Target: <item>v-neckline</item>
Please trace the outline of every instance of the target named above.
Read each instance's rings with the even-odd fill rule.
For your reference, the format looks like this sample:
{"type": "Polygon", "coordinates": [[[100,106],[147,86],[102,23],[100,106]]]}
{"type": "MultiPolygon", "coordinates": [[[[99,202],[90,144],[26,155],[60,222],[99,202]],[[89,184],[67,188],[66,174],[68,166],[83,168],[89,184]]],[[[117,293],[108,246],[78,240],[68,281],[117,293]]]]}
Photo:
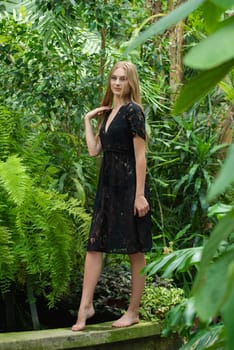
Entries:
{"type": "MultiPolygon", "coordinates": [[[[113,117],[109,124],[107,128],[106,128],[108,120],[109,117],[111,113],[110,113],[107,118],[105,124],[104,128],[105,134],[108,133],[110,127],[113,122],[116,118],[120,110],[124,105],[121,105],[114,116],[113,117]]],[[[111,112],[114,110],[112,108],[111,112]]]]}

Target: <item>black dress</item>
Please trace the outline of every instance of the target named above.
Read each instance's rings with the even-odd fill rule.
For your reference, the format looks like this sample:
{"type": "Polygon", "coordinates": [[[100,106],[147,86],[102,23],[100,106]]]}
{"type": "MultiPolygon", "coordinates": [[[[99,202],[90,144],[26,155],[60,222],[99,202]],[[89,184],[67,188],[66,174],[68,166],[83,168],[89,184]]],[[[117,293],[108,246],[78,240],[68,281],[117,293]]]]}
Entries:
{"type": "MultiPolygon", "coordinates": [[[[131,102],[121,107],[109,126],[107,131],[105,131],[106,122],[111,111],[108,111],[104,119],[99,134],[102,146],[103,155],[91,226],[87,250],[111,253],[133,254],[139,252],[146,252],[150,250],[152,245],[151,232],[151,221],[150,212],[143,217],[134,216],[134,204],[136,184],[135,158],[134,153],[133,138],[136,134],[145,139],[146,135],[145,130],[145,116],[137,104],[131,102]]],[[[145,196],[149,202],[149,191],[146,183],[145,188],[145,196]]]]}

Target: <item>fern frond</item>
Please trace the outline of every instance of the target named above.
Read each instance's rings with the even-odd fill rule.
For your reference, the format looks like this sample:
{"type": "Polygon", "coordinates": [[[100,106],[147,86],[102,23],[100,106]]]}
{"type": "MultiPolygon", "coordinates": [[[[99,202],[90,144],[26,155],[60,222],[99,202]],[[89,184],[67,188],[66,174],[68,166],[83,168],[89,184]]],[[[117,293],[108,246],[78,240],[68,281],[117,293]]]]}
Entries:
{"type": "Polygon", "coordinates": [[[76,264],[78,256],[83,262],[85,251],[85,244],[89,227],[90,217],[80,205],[78,201],[74,199],[70,201],[65,200],[67,196],[55,192],[47,191],[37,188],[32,188],[30,194],[25,198],[24,205],[17,208],[16,227],[21,238],[17,244],[17,255],[25,267],[24,273],[29,275],[34,287],[35,293],[45,293],[51,307],[66,291],[69,286],[72,270],[76,264]]]}
{"type": "Polygon", "coordinates": [[[81,205],[79,201],[75,199],[68,200],[66,195],[51,191],[46,191],[33,185],[33,181],[26,173],[27,168],[23,166],[19,157],[15,156],[10,156],[6,162],[0,161],[0,184],[5,190],[0,197],[2,203],[6,202],[7,206],[2,205],[0,208],[0,223],[3,222],[5,227],[8,222],[10,227],[4,231],[5,237],[2,233],[2,239],[5,241],[12,239],[11,245],[2,244],[0,254],[5,257],[9,264],[4,267],[0,262],[0,277],[5,273],[4,278],[0,278],[6,289],[8,284],[8,280],[13,279],[25,285],[28,276],[29,276],[36,294],[45,294],[51,307],[67,290],[70,282],[72,273],[72,269],[76,268],[80,261],[84,259],[86,242],[91,220],[90,216],[81,205]],[[11,239],[10,232],[15,232],[11,239]],[[14,264],[14,270],[10,269],[14,264]],[[7,218],[2,221],[1,217],[7,218]],[[10,268],[7,273],[7,266],[10,268]]]}
{"type": "Polygon", "coordinates": [[[0,159],[5,160],[8,156],[10,152],[12,141],[12,134],[15,127],[15,122],[12,114],[6,107],[2,106],[0,106],[0,159]]]}
{"type": "Polygon", "coordinates": [[[24,200],[26,191],[30,190],[31,184],[30,179],[26,172],[26,168],[22,164],[21,160],[17,155],[13,155],[8,158],[5,162],[0,161],[0,185],[5,189],[8,194],[11,201],[18,205],[22,204],[24,200]]]}
{"type": "Polygon", "coordinates": [[[70,198],[66,203],[66,209],[71,216],[73,217],[79,227],[80,231],[80,234],[84,235],[86,238],[89,231],[91,222],[91,216],[90,214],[86,212],[85,208],[81,206],[79,201],[78,201],[74,198],[70,198]]]}
{"type": "Polygon", "coordinates": [[[0,287],[2,294],[6,293],[9,289],[9,287],[12,282],[13,281],[16,270],[15,257],[13,246],[12,234],[8,228],[3,226],[0,226],[0,287]]]}

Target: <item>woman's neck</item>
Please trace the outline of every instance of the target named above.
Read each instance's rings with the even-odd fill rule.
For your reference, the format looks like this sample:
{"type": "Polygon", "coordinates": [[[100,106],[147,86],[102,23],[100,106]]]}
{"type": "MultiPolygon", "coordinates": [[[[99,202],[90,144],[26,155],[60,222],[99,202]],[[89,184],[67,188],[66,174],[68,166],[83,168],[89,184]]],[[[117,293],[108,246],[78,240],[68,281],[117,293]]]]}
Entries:
{"type": "Polygon", "coordinates": [[[129,102],[131,101],[129,99],[115,98],[114,97],[113,104],[113,109],[117,109],[119,108],[123,105],[128,103],[129,102]]]}

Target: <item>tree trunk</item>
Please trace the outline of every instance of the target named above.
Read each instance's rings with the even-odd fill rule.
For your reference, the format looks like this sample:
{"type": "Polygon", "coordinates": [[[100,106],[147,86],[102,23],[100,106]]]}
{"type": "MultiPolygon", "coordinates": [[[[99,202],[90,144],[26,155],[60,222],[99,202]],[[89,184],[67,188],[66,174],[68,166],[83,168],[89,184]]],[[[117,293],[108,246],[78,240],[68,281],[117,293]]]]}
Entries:
{"type": "Polygon", "coordinates": [[[38,315],[37,308],[35,300],[35,298],[32,286],[30,281],[28,277],[27,282],[27,297],[30,309],[30,311],[33,327],[34,330],[39,330],[40,328],[40,324],[38,315]]]}
{"type": "MultiPolygon", "coordinates": [[[[232,143],[233,139],[233,131],[234,111],[234,106],[232,105],[229,109],[227,113],[224,114],[226,115],[222,117],[220,121],[220,127],[219,125],[220,130],[218,134],[219,135],[218,139],[218,143],[221,144],[226,144],[230,145],[232,143]]],[[[218,158],[221,159],[225,159],[227,150],[226,148],[224,149],[219,151],[218,154],[218,158]]]]}
{"type": "Polygon", "coordinates": [[[161,1],[156,1],[155,3],[155,0],[148,0],[148,2],[150,6],[149,5],[150,9],[150,16],[155,15],[153,14],[161,13],[162,11],[162,5],[161,1]]]}
{"type": "MultiPolygon", "coordinates": [[[[178,88],[181,84],[182,76],[182,54],[183,36],[184,22],[182,21],[176,25],[172,27],[169,31],[169,57],[170,63],[169,82],[171,95],[170,98],[172,103],[174,102],[178,88]]],[[[173,0],[168,0],[168,9],[170,13],[175,7],[173,0]]],[[[180,5],[184,0],[178,0],[176,5],[180,5]]]]}

